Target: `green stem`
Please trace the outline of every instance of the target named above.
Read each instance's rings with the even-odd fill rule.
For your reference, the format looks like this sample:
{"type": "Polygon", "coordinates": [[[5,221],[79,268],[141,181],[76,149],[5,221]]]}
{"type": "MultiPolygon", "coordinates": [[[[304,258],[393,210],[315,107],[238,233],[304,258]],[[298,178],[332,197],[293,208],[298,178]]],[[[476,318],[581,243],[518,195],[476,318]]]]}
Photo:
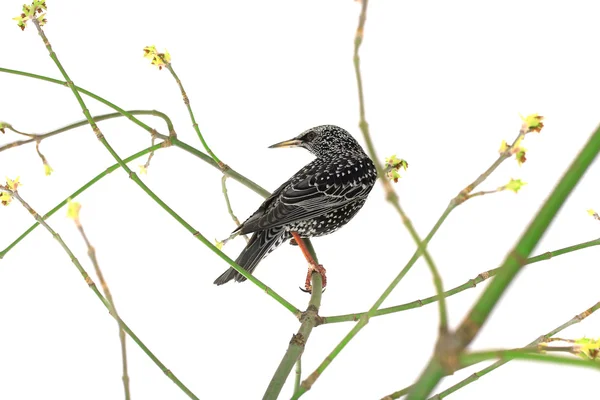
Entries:
{"type": "MultiPolygon", "coordinates": [[[[480,378],[507,363],[510,360],[501,360],[481,370],[476,372],[467,378],[432,397],[428,400],[440,400],[446,397],[480,378]]],[[[558,333],[567,328],[582,321],[600,308],[600,301],[583,312],[575,316],[568,321],[553,330],[529,343],[527,346],[533,346],[539,343],[544,342],[558,333]]]]}
{"type": "MultiPolygon", "coordinates": [[[[169,129],[169,137],[160,134],[156,137],[169,139],[172,144],[193,155],[217,169],[222,170],[223,173],[242,184],[259,195],[266,198],[271,194],[268,191],[228,166],[223,170],[219,166],[212,158],[184,142],[176,138],[172,124],[169,124],[170,120],[166,119],[169,129]]],[[[126,117],[134,123],[152,134],[155,130],[126,111],[109,101],[81,87],[74,85],[77,91],[115,110],[126,117]]],[[[63,86],[67,86],[67,82],[52,78],[22,71],[8,69],[0,67],[0,72],[8,73],[21,76],[42,80],[63,86]]],[[[163,113],[157,112],[157,116],[163,113]]]]}
{"type": "Polygon", "coordinates": [[[100,130],[92,118],[82,98],[59,61],[38,21],[34,18],[32,21],[36,27],[49,53],[77,100],[86,118],[89,122],[96,136],[121,167],[136,184],[164,210],[168,213],[190,232],[194,236],[221,258],[226,261],[229,265],[272,297],[295,315],[298,315],[299,310],[286,300],[265,285],[252,275],[238,265],[209,241],[197,230],[190,225],[163,201],[147,186],[138,177],[124,162],[109,144],[100,130]]]}
{"type": "MultiPolygon", "coordinates": [[[[75,198],[101,179],[120,167],[120,164],[114,164],[97,175],[92,179],[74,192],[69,196],[44,215],[42,219],[46,220],[67,204],[68,200],[75,198]]],[[[14,247],[35,229],[40,225],[37,221],[16,239],[6,248],[0,252],[0,260],[14,247]]],[[[157,144],[157,145],[149,147],[132,155],[124,160],[126,164],[153,151],[163,148],[163,144],[157,144]]]]}
{"type": "Polygon", "coordinates": [[[184,103],[186,106],[192,122],[192,125],[198,136],[204,148],[221,170],[225,170],[226,168],[225,164],[215,155],[209,147],[204,138],[195,119],[195,117],[191,107],[189,97],[184,89],[181,81],[177,75],[172,67],[172,63],[166,63],[166,67],[170,72],[175,80],[181,92],[184,103]]]}
{"type": "MultiPolygon", "coordinates": [[[[96,285],[82,266],[70,249],[62,239],[59,234],[55,232],[33,208],[21,198],[18,192],[12,192],[12,196],[17,199],[38,222],[56,239],[80,273],[90,288],[107,309],[111,311],[111,306],[105,297],[101,294],[96,285]]],[[[121,320],[116,313],[114,314],[110,313],[115,318],[122,328],[152,361],[191,399],[198,400],[198,398],[169,370],[131,330],[124,321],[121,320]]]]}
{"type": "MultiPolygon", "coordinates": [[[[360,330],[367,324],[369,319],[374,316],[380,306],[412,267],[421,255],[423,251],[449,215],[455,208],[466,200],[468,195],[475,188],[489,177],[500,165],[504,161],[510,157],[510,150],[519,140],[523,133],[521,131],[510,147],[503,153],[498,158],[485,172],[480,175],[471,183],[459,192],[457,196],[451,199],[447,207],[429,233],[422,242],[422,246],[419,246],[409,261],[374,304],[367,313],[362,315],[358,320],[358,322],[311,375],[304,382],[296,399],[310,389],[315,381],[339,353],[360,330]]],[[[441,296],[436,294],[435,299],[441,296]]]]}
{"type": "Polygon", "coordinates": [[[353,59],[358,91],[360,120],[359,125],[366,143],[369,154],[371,158],[374,162],[387,199],[399,214],[401,219],[421,253],[423,255],[433,277],[434,286],[439,299],[438,305],[439,319],[439,329],[440,333],[447,333],[448,327],[447,306],[443,295],[444,291],[441,276],[432,258],[426,248],[426,242],[422,241],[412,223],[402,208],[399,202],[399,197],[385,176],[384,168],[379,161],[375,148],[372,141],[365,115],[365,105],[363,91],[362,75],[360,65],[360,56],[359,51],[362,44],[368,4],[368,0],[363,0],[354,42],[354,55],[353,59]]]}
{"type": "Polygon", "coordinates": [[[505,361],[509,361],[515,359],[529,360],[549,363],[561,365],[567,365],[585,367],[600,370],[600,362],[593,360],[589,360],[546,354],[532,353],[529,351],[522,349],[516,349],[514,350],[488,351],[476,352],[462,355],[459,357],[459,361],[462,365],[469,366],[484,361],[492,359],[500,359],[505,361]]]}
{"type": "MultiPolygon", "coordinates": [[[[301,324],[297,334],[293,335],[287,350],[276,371],[264,395],[263,400],[272,399],[277,399],[286,380],[295,364],[300,362],[300,358],[304,350],[312,330],[317,324],[320,318],[318,314],[321,301],[322,289],[322,276],[318,273],[313,273],[311,277],[312,279],[312,294],[307,309],[300,318],[301,324]]],[[[296,380],[298,381],[299,371],[296,380]]]]}
{"type": "Polygon", "coordinates": [[[297,391],[298,392],[301,382],[301,370],[302,372],[301,361],[302,359],[300,355],[296,364],[295,378],[294,387],[294,395],[297,391]]]}
{"type": "MultiPolygon", "coordinates": [[[[511,252],[509,253],[496,277],[489,285],[455,332],[455,349],[449,349],[453,352],[460,352],[466,348],[478,333],[501,296],[520,270],[550,224],[554,217],[585,172],[600,151],[600,125],[582,149],[558,183],[546,201],[511,252]]],[[[427,397],[443,376],[443,369],[438,358],[434,357],[415,385],[415,388],[408,397],[409,400],[420,399],[427,397]]]]}
{"type": "MultiPolygon", "coordinates": [[[[227,165],[226,168],[221,172],[235,180],[261,196],[265,198],[270,196],[270,192],[239,173],[227,165]]],[[[221,169],[212,158],[186,143],[181,141],[177,138],[171,140],[173,145],[199,158],[215,168],[221,170],[221,169]]]]}
{"type": "MultiPolygon", "coordinates": [[[[229,214],[236,225],[236,226],[240,226],[240,221],[234,213],[232,209],[229,197],[226,183],[227,177],[227,175],[223,175],[221,181],[222,193],[223,193],[226,204],[227,209],[229,214]]],[[[246,234],[242,235],[245,239],[247,244],[249,241],[249,239],[246,234]]]]}
{"type": "MultiPolygon", "coordinates": [[[[40,142],[43,140],[67,131],[89,124],[89,120],[86,119],[70,124],[58,129],[42,134],[29,134],[30,139],[17,141],[4,145],[0,147],[0,152],[22,145],[34,142],[40,142]]],[[[168,125],[172,126],[170,119],[164,114],[155,110],[132,110],[126,112],[132,115],[149,115],[158,116],[166,121],[168,125]]],[[[94,116],[92,118],[94,122],[98,122],[126,116],[118,112],[116,113],[111,113],[94,116]]],[[[164,139],[168,139],[168,137],[164,137],[164,139]]]]}
{"type": "Polygon", "coordinates": [[[126,346],[126,338],[123,323],[118,313],[110,290],[98,262],[95,249],[91,244],[80,221],[78,215],[75,221],[75,223],[88,249],[88,255],[92,263],[109,306],[109,312],[117,321],[119,329],[119,338],[121,347],[122,367],[123,374],[122,379],[124,387],[125,399],[130,400],[131,397],[130,390],[126,346]]]}
{"type": "MultiPolygon", "coordinates": [[[[571,246],[556,250],[547,252],[534,257],[528,258],[525,265],[531,264],[546,260],[565,254],[590,247],[600,245],[600,238],[571,246]]],[[[500,267],[481,273],[476,277],[454,288],[444,292],[443,296],[447,298],[471,288],[475,288],[478,284],[496,275],[500,269],[500,267]]],[[[435,295],[430,297],[391,307],[379,309],[373,314],[373,317],[390,314],[420,307],[437,301],[438,297],[435,295]]],[[[360,319],[365,312],[326,317],[322,317],[322,324],[326,324],[343,322],[356,321],[360,319]]]]}

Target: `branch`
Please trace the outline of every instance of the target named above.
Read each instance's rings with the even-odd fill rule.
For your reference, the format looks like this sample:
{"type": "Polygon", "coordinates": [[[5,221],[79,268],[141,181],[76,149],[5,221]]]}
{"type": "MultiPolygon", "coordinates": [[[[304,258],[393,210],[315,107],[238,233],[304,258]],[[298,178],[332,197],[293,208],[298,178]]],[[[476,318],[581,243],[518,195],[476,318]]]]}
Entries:
{"type": "MultiPolygon", "coordinates": [[[[46,220],[67,204],[69,199],[74,199],[94,184],[121,166],[119,164],[114,164],[102,172],[78,189],[65,199],[44,215],[42,218],[46,220]]],[[[37,221],[6,248],[0,252],[0,260],[14,247],[40,225],[37,221]]],[[[164,148],[164,143],[159,144],[145,149],[132,155],[124,160],[126,164],[153,151],[164,148]]]]}
{"type": "MultiPolygon", "coordinates": [[[[555,257],[586,248],[600,245],[600,238],[556,250],[547,252],[534,257],[528,258],[524,265],[536,263],[542,261],[548,260],[555,257]]],[[[391,307],[379,309],[372,315],[373,317],[390,314],[420,307],[437,301],[437,294],[430,297],[391,307]]],[[[463,284],[444,292],[444,297],[448,298],[465,290],[476,287],[476,285],[496,275],[500,269],[500,267],[480,273],[475,278],[471,279],[463,284]]],[[[358,313],[326,317],[322,317],[322,324],[327,324],[352,321],[358,321],[366,312],[358,313]]]]}
{"type": "MultiPolygon", "coordinates": [[[[0,152],[23,145],[34,142],[40,142],[46,139],[67,131],[89,124],[89,120],[85,119],[80,121],[70,124],[58,129],[42,134],[26,134],[30,139],[12,142],[2,146],[0,146],[0,152]]],[[[160,117],[172,128],[172,124],[168,116],[156,110],[132,110],[126,112],[132,115],[151,115],[160,117]]],[[[98,122],[126,116],[120,113],[110,113],[91,117],[94,122],[98,122]]],[[[155,136],[160,139],[166,140],[170,137],[156,133],[155,136]]],[[[11,125],[7,125],[6,128],[14,132],[18,132],[11,125]]]]}
{"type": "MultiPolygon", "coordinates": [[[[27,210],[57,241],[65,251],[84,279],[89,287],[100,300],[106,308],[110,311],[110,304],[104,296],[100,292],[95,284],[73,253],[62,239],[59,234],[55,232],[33,208],[21,198],[17,191],[12,191],[0,185],[0,191],[6,192],[19,201],[27,210]]],[[[193,394],[150,350],[117,315],[111,314],[119,323],[122,328],[152,361],[191,399],[198,400],[198,397],[193,394]]]]}
{"type": "Polygon", "coordinates": [[[194,236],[221,258],[226,261],[229,265],[272,297],[295,315],[299,313],[298,309],[241,267],[216,247],[199,232],[190,225],[163,201],[146,185],[138,177],[123,161],[110,145],[92,118],[81,96],[58,59],[38,21],[34,18],[32,21],[36,27],[52,59],[60,71],[77,100],[85,116],[93,130],[96,136],[121,167],[136,184],[150,197],[190,232],[194,236]]]}
{"type": "Polygon", "coordinates": [[[301,359],[302,361],[301,355],[296,363],[295,379],[294,386],[294,394],[297,393],[300,387],[301,381],[301,370],[302,372],[301,363],[301,359]]]}
{"type": "MultiPolygon", "coordinates": [[[[505,364],[511,360],[501,360],[473,374],[469,377],[465,379],[434,396],[429,399],[431,400],[440,400],[482,377],[505,364]]],[[[527,346],[533,346],[546,341],[553,336],[565,329],[573,325],[581,322],[600,308],[600,301],[588,309],[572,318],[568,321],[553,330],[529,343],[527,346]]]]}
{"type": "MultiPolygon", "coordinates": [[[[482,376],[507,363],[510,360],[503,360],[495,363],[474,374],[444,391],[434,396],[429,398],[429,400],[440,400],[444,398],[465,386],[477,380],[482,376]]],[[[530,347],[546,341],[553,336],[572,325],[582,322],[586,318],[600,308],[600,301],[593,306],[581,313],[575,316],[565,323],[544,335],[543,335],[530,343],[525,347],[530,347]]],[[[382,400],[388,400],[397,399],[409,393],[415,385],[411,385],[382,398],[382,400]]],[[[460,365],[459,369],[465,368],[467,365],[460,365]]]]}
{"type": "MultiPolygon", "coordinates": [[[[472,191],[497,169],[500,164],[511,156],[514,147],[532,129],[527,124],[523,124],[515,141],[502,152],[498,158],[489,168],[470,184],[459,192],[450,202],[430,232],[420,244],[411,258],[405,266],[388,286],[367,313],[362,316],[354,327],[322,362],[316,370],[302,383],[300,391],[293,398],[298,398],[311,388],[313,384],[340,352],[368,322],[369,318],[373,316],[379,308],[424,252],[429,242],[437,232],[448,216],[457,206],[465,202],[472,191]]],[[[365,138],[369,152],[377,162],[376,154],[368,130],[368,125],[364,117],[364,102],[362,98],[362,83],[359,66],[358,49],[362,42],[364,22],[368,0],[363,0],[362,9],[355,40],[355,70],[357,74],[357,80],[359,87],[359,102],[361,106],[361,129],[365,138]]],[[[401,216],[403,221],[411,233],[416,232],[406,215],[394,197],[396,192],[392,191],[387,192],[387,196],[401,216]]],[[[439,280],[440,285],[436,285],[437,298],[444,302],[443,291],[439,280]]],[[[442,312],[446,308],[440,305],[440,327],[443,327],[442,312]]],[[[433,263],[427,263],[435,276],[433,263]]],[[[446,338],[445,332],[440,328],[441,338],[446,338]]],[[[382,176],[382,170],[378,165],[378,175],[382,176]]]]}
{"type": "Polygon", "coordinates": [[[600,363],[593,360],[589,360],[545,354],[533,353],[529,350],[525,349],[516,349],[514,350],[486,351],[465,354],[460,356],[459,361],[462,365],[469,366],[484,361],[492,359],[499,359],[507,362],[513,359],[517,359],[530,360],[556,364],[577,366],[591,368],[600,370],[600,363]]]}
{"type": "MultiPolygon", "coordinates": [[[[461,353],[475,337],[487,319],[499,299],[526,261],[528,257],[539,241],[560,208],[600,151],[600,125],[596,130],[560,180],[521,238],[508,255],[496,277],[490,284],[465,318],[447,344],[448,348],[439,348],[444,352],[448,352],[451,359],[461,353]]],[[[448,355],[436,355],[430,362],[417,382],[413,391],[409,394],[408,399],[412,400],[425,398],[433,389],[444,375],[449,366],[443,366],[441,360],[448,355]]]]}
{"type": "MultiPolygon", "coordinates": [[[[74,85],[77,91],[113,109],[150,133],[155,130],[128,112],[109,101],[81,87],[74,85]]],[[[169,137],[171,144],[199,158],[215,168],[222,170],[211,157],[184,142],[180,141],[177,137],[171,124],[170,128],[169,137]]],[[[228,166],[223,173],[237,181],[256,193],[265,198],[271,194],[268,191],[228,166]]],[[[9,69],[0,67],[0,72],[8,73],[41,80],[63,86],[67,86],[67,82],[52,78],[27,72],[9,69]]]]}
{"type": "MultiPolygon", "coordinates": [[[[227,208],[229,214],[236,225],[236,226],[240,226],[240,221],[234,213],[231,206],[230,200],[228,194],[226,183],[227,175],[223,175],[221,180],[222,192],[223,193],[227,208]]],[[[241,235],[245,238],[247,244],[249,241],[249,239],[246,234],[241,235]]]]}
{"type": "Polygon", "coordinates": [[[125,332],[123,327],[123,323],[117,311],[111,292],[100,268],[97,258],[95,249],[90,242],[79,219],[78,213],[78,209],[74,216],[74,221],[88,249],[88,255],[94,267],[97,276],[100,282],[105,297],[108,302],[110,314],[116,319],[119,327],[119,338],[121,346],[122,368],[123,374],[122,378],[124,387],[125,399],[127,400],[131,399],[130,390],[127,360],[126,341],[125,332]]]}
{"type": "MultiPolygon", "coordinates": [[[[228,176],[265,198],[270,196],[270,192],[228,166],[223,170],[212,158],[186,143],[179,140],[171,124],[169,126],[169,143],[201,159],[201,160],[218,169],[228,176]]],[[[149,133],[158,132],[129,113],[111,102],[83,88],[76,86],[71,82],[73,87],[78,91],[113,109],[126,117],[137,125],[148,131],[149,133]]],[[[0,72],[8,73],[37,79],[63,86],[68,86],[67,82],[48,77],[22,71],[8,69],[0,67],[0,72]]],[[[305,244],[310,245],[310,239],[305,239],[305,244]]],[[[2,253],[0,253],[0,260],[2,257],[2,253]]],[[[312,256],[316,256],[314,252],[312,256]]],[[[299,316],[300,311],[297,310],[299,316]]]]}
{"type": "Polygon", "coordinates": [[[386,177],[385,170],[379,161],[378,157],[369,132],[369,126],[365,117],[365,109],[359,51],[362,44],[368,4],[368,0],[362,0],[362,6],[354,43],[354,55],[353,59],[358,91],[360,121],[359,125],[366,143],[369,154],[371,158],[374,162],[381,182],[384,188],[387,201],[391,203],[400,216],[403,223],[417,245],[418,249],[423,255],[433,277],[434,286],[440,299],[439,304],[439,316],[440,324],[439,329],[440,333],[446,333],[448,328],[446,303],[443,294],[444,290],[442,280],[438,270],[432,258],[426,248],[427,243],[422,241],[408,216],[404,211],[399,202],[399,197],[391,185],[390,181],[386,177]]]}
{"type": "Polygon", "coordinates": [[[172,67],[172,65],[170,62],[166,62],[166,67],[170,72],[175,80],[180,89],[182,95],[183,101],[186,106],[192,122],[192,125],[198,136],[204,148],[221,170],[225,170],[227,168],[225,164],[215,155],[209,147],[204,138],[195,119],[195,117],[190,105],[190,101],[188,96],[184,89],[182,84],[179,78],[172,67]]]}
{"type": "Polygon", "coordinates": [[[297,334],[293,335],[287,350],[276,371],[264,395],[263,400],[272,399],[277,399],[286,380],[297,361],[299,370],[299,361],[314,326],[316,326],[320,318],[318,314],[321,301],[322,289],[322,278],[320,274],[313,272],[312,277],[312,291],[310,300],[307,308],[300,318],[301,324],[297,334]]]}

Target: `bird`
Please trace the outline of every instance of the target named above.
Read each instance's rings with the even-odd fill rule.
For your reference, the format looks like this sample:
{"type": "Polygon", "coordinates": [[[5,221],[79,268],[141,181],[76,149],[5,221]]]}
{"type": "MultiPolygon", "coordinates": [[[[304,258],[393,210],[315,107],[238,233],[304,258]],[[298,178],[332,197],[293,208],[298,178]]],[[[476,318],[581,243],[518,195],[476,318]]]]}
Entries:
{"type": "MultiPolygon", "coordinates": [[[[343,128],[333,125],[320,125],[307,130],[294,138],[274,144],[269,148],[302,147],[317,157],[298,171],[270,195],[250,217],[236,228],[232,234],[252,234],[251,238],[236,260],[237,264],[252,274],[259,262],[283,243],[292,239],[292,232],[296,232],[301,239],[322,236],[335,232],[350,221],[363,206],[377,179],[377,171],[375,165],[357,141],[343,128]]],[[[241,282],[247,279],[234,269],[229,268],[213,282],[218,286],[233,280],[241,282]]]]}

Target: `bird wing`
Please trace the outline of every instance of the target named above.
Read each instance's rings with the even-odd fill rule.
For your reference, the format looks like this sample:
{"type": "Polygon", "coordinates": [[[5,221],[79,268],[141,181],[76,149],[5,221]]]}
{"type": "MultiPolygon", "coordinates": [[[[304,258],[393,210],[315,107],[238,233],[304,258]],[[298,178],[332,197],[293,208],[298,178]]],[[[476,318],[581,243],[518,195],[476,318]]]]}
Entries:
{"type": "Polygon", "coordinates": [[[236,230],[243,234],[314,218],[332,211],[356,199],[365,198],[370,191],[376,178],[375,167],[368,157],[361,160],[354,160],[352,164],[348,164],[347,160],[335,160],[325,164],[320,160],[315,160],[299,171],[288,181],[278,188],[259,208],[255,213],[236,230]]]}

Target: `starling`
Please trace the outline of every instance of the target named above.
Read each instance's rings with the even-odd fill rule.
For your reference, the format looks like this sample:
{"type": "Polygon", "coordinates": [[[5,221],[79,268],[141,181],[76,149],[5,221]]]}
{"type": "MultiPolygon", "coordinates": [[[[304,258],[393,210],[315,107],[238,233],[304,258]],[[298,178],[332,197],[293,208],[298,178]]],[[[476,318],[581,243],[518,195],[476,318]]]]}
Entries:
{"type": "MultiPolygon", "coordinates": [[[[308,130],[293,139],[274,144],[269,148],[288,147],[303,147],[316,156],[314,160],[301,169],[272,193],[252,215],[233,232],[243,234],[254,234],[235,262],[251,274],[261,260],[283,243],[292,238],[291,232],[296,232],[302,239],[329,234],[339,229],[351,220],[362,207],[377,178],[376,167],[359,144],[345,129],[332,125],[321,125],[308,130]]],[[[221,285],[233,279],[240,282],[247,279],[231,267],[213,282],[217,285],[221,285]]]]}

